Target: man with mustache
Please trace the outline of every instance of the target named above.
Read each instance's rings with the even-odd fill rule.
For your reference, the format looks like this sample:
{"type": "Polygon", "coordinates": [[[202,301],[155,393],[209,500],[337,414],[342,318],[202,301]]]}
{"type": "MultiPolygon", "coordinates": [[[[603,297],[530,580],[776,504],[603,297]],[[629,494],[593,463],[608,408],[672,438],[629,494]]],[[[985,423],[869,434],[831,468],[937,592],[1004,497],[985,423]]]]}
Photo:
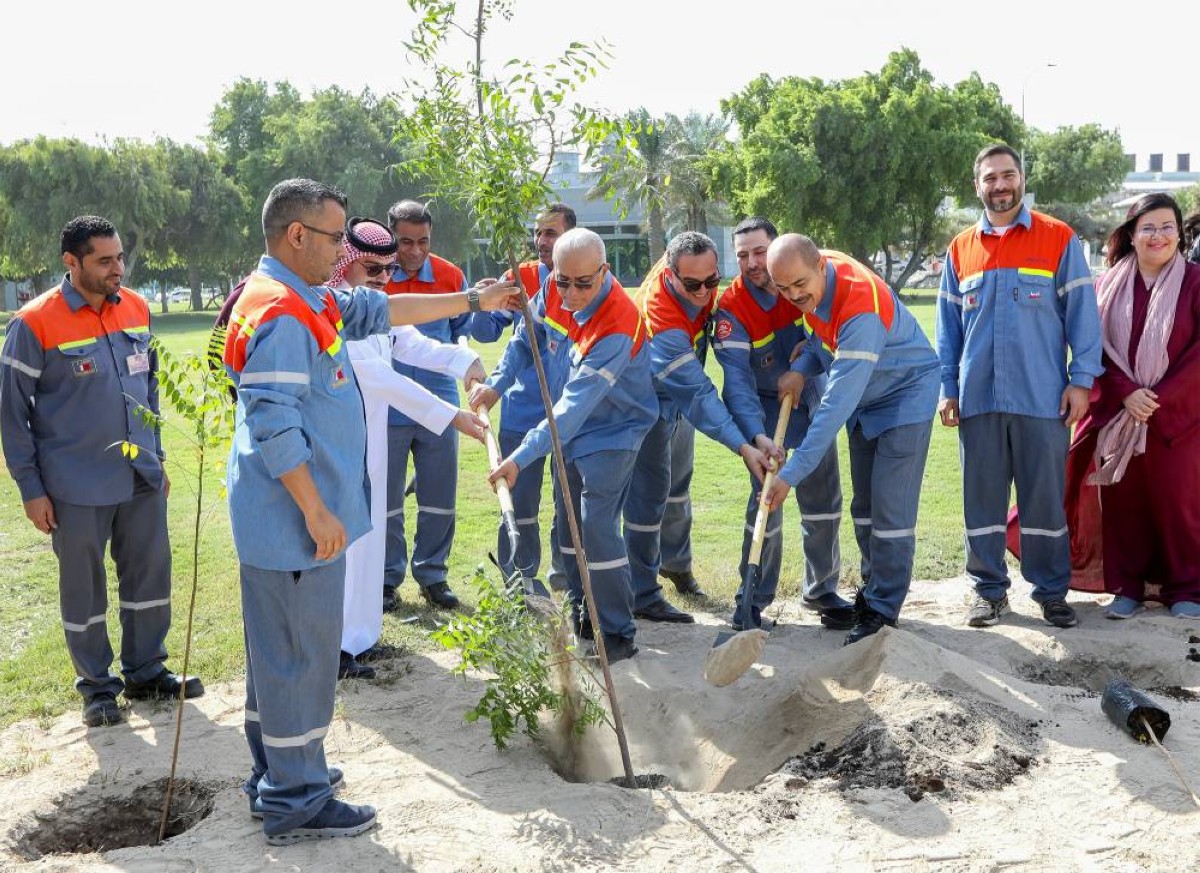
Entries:
{"type": "Polygon", "coordinates": [[[864,265],[837,251],[819,249],[808,237],[792,233],[778,237],[767,250],[767,269],[778,293],[800,308],[811,335],[791,368],[806,381],[824,372],[829,378],[803,440],[782,468],[767,498],[772,512],[780,507],[790,488],[800,486],[821,463],[844,425],[848,431],[853,498],[850,505],[861,554],[862,585],[856,598],[853,624],[844,641],[848,645],[878,632],[885,625],[894,627],[911,582],[919,497],[937,393],[937,359],[919,324],[884,281],[864,265]]]}
{"type": "Polygon", "coordinates": [[[1068,531],[1064,507],[1065,467],[1071,427],[1086,414],[1093,380],[1102,373],[1100,321],[1092,278],[1079,241],[1069,225],[1024,206],[1024,173],[1014,149],[997,143],[981,150],[974,162],[975,189],[985,208],[979,222],[957,235],[948,248],[938,300],[936,333],[942,385],[938,409],[943,426],[959,428],[963,481],[967,570],[976,592],[966,620],[971,627],[994,626],[1009,610],[1009,580],[1004,557],[1010,489],[1015,484],[1020,510],[1021,568],[1048,625],[1064,628],[1077,624],[1075,612],[1065,600],[1071,573],[1068,531]]]}

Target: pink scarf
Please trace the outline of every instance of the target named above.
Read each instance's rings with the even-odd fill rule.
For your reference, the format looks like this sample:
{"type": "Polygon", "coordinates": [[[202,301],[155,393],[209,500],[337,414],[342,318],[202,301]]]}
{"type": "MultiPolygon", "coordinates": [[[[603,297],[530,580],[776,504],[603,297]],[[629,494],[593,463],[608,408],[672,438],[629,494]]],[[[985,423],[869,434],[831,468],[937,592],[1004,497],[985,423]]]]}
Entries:
{"type": "MultiPolygon", "coordinates": [[[[1168,366],[1167,343],[1173,329],[1176,308],[1185,270],[1184,258],[1178,252],[1161,272],[1150,290],[1150,301],[1143,333],[1135,361],[1131,364],[1128,353],[1131,338],[1134,285],[1138,268],[1136,253],[1130,252],[1103,278],[1098,296],[1105,352],[1109,358],[1131,381],[1144,388],[1151,388],[1163,378],[1168,366]]],[[[1095,456],[1096,471],[1089,479],[1090,484],[1107,485],[1120,481],[1131,458],[1145,452],[1147,428],[1123,409],[1099,431],[1095,456]]]]}

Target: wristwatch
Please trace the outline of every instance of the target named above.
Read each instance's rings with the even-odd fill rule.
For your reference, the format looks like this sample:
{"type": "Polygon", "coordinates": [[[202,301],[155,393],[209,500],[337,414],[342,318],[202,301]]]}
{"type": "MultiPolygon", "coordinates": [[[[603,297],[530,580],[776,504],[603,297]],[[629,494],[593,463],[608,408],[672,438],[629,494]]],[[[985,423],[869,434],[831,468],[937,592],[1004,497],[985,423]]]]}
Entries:
{"type": "Polygon", "coordinates": [[[469,309],[471,313],[477,313],[482,311],[480,304],[480,294],[477,289],[471,288],[466,292],[469,309]]]}

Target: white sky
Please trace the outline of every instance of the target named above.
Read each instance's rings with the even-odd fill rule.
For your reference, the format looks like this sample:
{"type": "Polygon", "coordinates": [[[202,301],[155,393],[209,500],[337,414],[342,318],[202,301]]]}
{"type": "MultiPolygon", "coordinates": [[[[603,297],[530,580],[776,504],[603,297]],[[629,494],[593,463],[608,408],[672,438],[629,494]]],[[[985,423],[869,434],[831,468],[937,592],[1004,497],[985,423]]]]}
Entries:
{"type": "MultiPolygon", "coordinates": [[[[513,56],[546,61],[573,40],[607,39],[614,45],[616,60],[588,91],[589,100],[615,112],[644,104],[653,112],[719,111],[719,102],[760,73],[841,78],[880,68],[890,51],[910,46],[939,82],[956,82],[975,69],[1019,111],[1023,87],[1027,123],[1043,128],[1094,122],[1120,131],[1127,153],[1165,152],[1165,169],[1174,170],[1176,152],[1192,152],[1193,169],[1200,168],[1200,87],[1197,72],[1194,5],[1174,2],[1148,4],[1014,0],[993,3],[865,0],[711,2],[704,0],[606,0],[591,4],[518,0],[512,24],[499,22],[489,37],[487,55],[499,62],[513,56]]],[[[415,17],[403,1],[363,3],[361,19],[346,0],[205,0],[199,3],[18,0],[0,12],[0,144],[40,134],[88,139],[166,136],[186,141],[205,135],[210,112],[225,88],[240,76],[290,81],[303,92],[334,84],[356,91],[368,84],[378,93],[398,90],[409,68],[401,44],[415,17]]]]}

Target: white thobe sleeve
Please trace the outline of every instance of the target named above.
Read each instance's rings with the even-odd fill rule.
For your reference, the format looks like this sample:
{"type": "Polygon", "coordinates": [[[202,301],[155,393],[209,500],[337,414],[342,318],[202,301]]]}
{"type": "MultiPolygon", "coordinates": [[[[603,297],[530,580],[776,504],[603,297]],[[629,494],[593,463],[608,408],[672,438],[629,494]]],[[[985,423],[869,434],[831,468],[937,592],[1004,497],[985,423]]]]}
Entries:
{"type": "Polygon", "coordinates": [[[479,359],[478,355],[466,345],[439,342],[426,336],[410,325],[393,326],[391,333],[392,341],[392,357],[400,362],[432,371],[447,373],[460,380],[464,377],[470,365],[479,359]]]}

